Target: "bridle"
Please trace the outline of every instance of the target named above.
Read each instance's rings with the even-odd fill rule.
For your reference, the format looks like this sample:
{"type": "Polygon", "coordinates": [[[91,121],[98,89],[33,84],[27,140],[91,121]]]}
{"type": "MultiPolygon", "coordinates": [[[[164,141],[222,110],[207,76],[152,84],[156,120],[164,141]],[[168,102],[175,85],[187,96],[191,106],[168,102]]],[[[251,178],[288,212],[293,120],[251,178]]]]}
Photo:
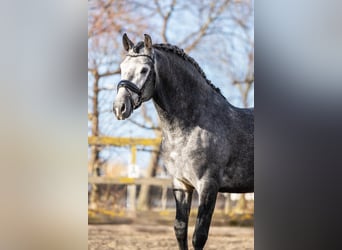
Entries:
{"type": "Polygon", "coordinates": [[[155,78],[154,61],[154,57],[148,56],[150,55],[140,54],[129,54],[126,56],[134,57],[138,57],[142,56],[147,57],[151,60],[152,64],[152,68],[146,80],[140,89],[137,86],[137,85],[132,82],[128,80],[122,80],[118,83],[117,88],[117,93],[121,87],[126,88],[124,89],[129,90],[138,95],[138,102],[134,103],[133,99],[130,92],[128,91],[130,100],[132,107],[133,111],[134,110],[140,107],[143,101],[142,97],[144,92],[145,87],[147,83],[152,81],[154,85],[155,83],[155,78]]]}

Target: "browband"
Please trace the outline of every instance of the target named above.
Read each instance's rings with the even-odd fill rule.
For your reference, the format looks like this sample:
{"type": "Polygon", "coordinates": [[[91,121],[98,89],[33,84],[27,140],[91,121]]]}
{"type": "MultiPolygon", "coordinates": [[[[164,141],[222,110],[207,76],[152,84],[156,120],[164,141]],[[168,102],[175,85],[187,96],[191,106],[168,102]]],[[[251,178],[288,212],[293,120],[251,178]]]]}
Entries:
{"type": "Polygon", "coordinates": [[[125,56],[136,57],[140,57],[141,56],[148,57],[152,62],[154,65],[154,60],[150,55],[140,54],[128,54],[125,56]]]}

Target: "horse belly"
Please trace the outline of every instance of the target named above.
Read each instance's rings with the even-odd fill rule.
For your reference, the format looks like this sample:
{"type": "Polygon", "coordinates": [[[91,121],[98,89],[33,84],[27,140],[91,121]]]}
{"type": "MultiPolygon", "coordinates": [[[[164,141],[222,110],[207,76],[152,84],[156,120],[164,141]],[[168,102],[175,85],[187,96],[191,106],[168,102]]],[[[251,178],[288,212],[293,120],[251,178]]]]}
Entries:
{"type": "Polygon", "coordinates": [[[239,164],[235,165],[232,165],[228,167],[221,169],[220,173],[221,179],[221,183],[219,191],[222,192],[237,193],[241,193],[254,192],[254,168],[253,164],[239,164]]]}

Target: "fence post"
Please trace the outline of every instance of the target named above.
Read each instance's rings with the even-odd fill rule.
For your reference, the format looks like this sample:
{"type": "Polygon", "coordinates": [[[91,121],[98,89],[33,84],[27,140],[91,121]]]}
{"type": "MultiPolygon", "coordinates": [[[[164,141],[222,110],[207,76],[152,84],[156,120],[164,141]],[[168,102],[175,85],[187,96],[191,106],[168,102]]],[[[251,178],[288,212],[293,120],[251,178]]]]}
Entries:
{"type": "Polygon", "coordinates": [[[167,185],[162,185],[162,195],[161,200],[162,210],[164,211],[166,210],[167,200],[167,192],[168,188],[167,185]]]}
{"type": "Polygon", "coordinates": [[[224,193],[225,200],[224,209],[224,214],[227,215],[231,212],[232,204],[231,198],[231,194],[229,193],[224,193]]]}
{"type": "MultiPolygon", "coordinates": [[[[136,214],[136,185],[128,185],[127,189],[128,191],[128,210],[131,214],[133,216],[137,215],[136,214]]],[[[131,155],[132,153],[131,163],[128,168],[128,177],[132,178],[136,178],[139,177],[138,169],[136,163],[136,155],[137,151],[136,146],[131,146],[131,155]]]]}

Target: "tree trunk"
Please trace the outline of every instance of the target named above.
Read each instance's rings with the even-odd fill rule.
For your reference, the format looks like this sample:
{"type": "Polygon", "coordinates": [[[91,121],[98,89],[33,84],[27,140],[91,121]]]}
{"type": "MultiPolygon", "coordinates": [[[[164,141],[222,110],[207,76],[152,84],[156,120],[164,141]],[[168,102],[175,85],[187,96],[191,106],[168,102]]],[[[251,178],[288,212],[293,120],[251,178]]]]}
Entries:
{"type": "MultiPolygon", "coordinates": [[[[138,200],[137,209],[145,211],[149,209],[150,188],[150,185],[142,185],[140,191],[139,197],[138,200]]],[[[158,163],[160,156],[160,145],[153,148],[153,151],[148,168],[147,168],[145,177],[153,177],[155,176],[158,163]]]]}
{"type": "MultiPolygon", "coordinates": [[[[98,100],[99,86],[98,88],[99,80],[99,76],[97,72],[96,72],[94,76],[95,78],[93,89],[93,93],[92,104],[93,106],[91,123],[92,125],[92,135],[94,136],[98,136],[99,134],[99,123],[98,100]]],[[[92,167],[91,174],[93,176],[99,176],[100,171],[99,160],[99,149],[97,145],[92,145],[91,148],[90,163],[92,167]]],[[[97,186],[94,184],[92,184],[90,198],[90,208],[96,209],[97,208],[97,204],[96,203],[98,198],[97,195],[97,186]]]]}

